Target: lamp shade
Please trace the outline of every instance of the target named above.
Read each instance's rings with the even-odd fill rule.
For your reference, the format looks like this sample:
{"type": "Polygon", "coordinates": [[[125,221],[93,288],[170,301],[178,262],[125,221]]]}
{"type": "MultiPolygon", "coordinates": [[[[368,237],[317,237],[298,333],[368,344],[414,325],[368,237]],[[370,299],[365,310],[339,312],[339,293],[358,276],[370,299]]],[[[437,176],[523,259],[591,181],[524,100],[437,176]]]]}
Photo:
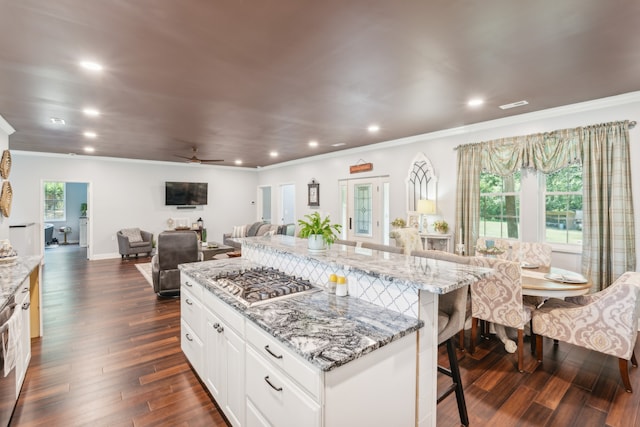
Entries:
{"type": "Polygon", "coordinates": [[[434,214],[435,212],[435,203],[433,200],[421,199],[422,200],[418,200],[417,207],[417,212],[421,214],[434,214]]]}

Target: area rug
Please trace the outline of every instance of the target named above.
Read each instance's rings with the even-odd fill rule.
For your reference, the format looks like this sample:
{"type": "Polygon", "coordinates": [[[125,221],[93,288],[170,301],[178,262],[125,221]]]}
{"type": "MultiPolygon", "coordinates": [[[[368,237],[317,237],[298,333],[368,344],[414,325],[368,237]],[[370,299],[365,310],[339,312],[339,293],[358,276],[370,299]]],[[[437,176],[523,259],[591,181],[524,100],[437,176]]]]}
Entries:
{"type": "Polygon", "coordinates": [[[151,263],[139,263],[134,265],[136,266],[136,267],[149,284],[149,285],[153,287],[151,263]]]}

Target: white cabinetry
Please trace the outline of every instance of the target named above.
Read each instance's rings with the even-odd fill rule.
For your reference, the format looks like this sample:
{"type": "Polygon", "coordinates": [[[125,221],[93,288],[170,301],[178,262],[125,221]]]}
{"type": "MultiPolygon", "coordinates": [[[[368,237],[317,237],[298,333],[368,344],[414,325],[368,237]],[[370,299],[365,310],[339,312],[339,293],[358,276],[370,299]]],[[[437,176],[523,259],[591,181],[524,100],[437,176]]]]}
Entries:
{"type": "Polygon", "coordinates": [[[88,218],[82,216],[79,220],[79,246],[82,247],[87,247],[88,236],[87,234],[88,218]]]}
{"type": "Polygon", "coordinates": [[[205,308],[204,338],[205,342],[205,358],[204,375],[200,374],[212,395],[225,414],[232,425],[237,427],[245,425],[245,384],[244,380],[245,362],[244,319],[237,313],[230,309],[211,293],[206,292],[204,296],[205,308]]]}
{"type": "Polygon", "coordinates": [[[25,378],[27,369],[31,358],[30,318],[30,300],[29,279],[26,279],[16,292],[15,297],[16,306],[14,316],[21,316],[21,343],[20,347],[21,352],[17,355],[16,366],[16,396],[18,396],[25,378]]]}
{"type": "Polygon", "coordinates": [[[194,369],[201,375],[203,369],[204,347],[202,336],[203,310],[201,301],[203,291],[202,287],[189,278],[181,280],[181,347],[194,369]]]}

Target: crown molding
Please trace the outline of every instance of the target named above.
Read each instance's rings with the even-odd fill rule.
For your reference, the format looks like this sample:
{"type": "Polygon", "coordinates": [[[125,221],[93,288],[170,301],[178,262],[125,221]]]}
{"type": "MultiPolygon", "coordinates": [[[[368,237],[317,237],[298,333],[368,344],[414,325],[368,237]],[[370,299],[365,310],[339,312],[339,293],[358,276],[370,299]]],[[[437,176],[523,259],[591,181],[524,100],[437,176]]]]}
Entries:
{"type": "Polygon", "coordinates": [[[0,114],[0,130],[4,132],[8,135],[14,134],[15,130],[0,114]]]}

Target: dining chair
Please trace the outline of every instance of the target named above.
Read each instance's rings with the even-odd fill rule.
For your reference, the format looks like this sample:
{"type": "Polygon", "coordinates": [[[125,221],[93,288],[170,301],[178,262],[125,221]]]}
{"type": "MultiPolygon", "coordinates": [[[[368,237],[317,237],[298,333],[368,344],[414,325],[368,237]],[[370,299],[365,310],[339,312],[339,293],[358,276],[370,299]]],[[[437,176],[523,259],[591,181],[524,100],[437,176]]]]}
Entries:
{"type": "Polygon", "coordinates": [[[547,268],[551,267],[552,248],[550,244],[539,242],[518,242],[518,261],[528,264],[547,268]]]}
{"type": "Polygon", "coordinates": [[[415,250],[424,250],[422,239],[419,234],[418,229],[411,227],[407,227],[405,228],[401,228],[394,230],[390,233],[390,237],[394,238],[396,242],[396,245],[402,248],[405,254],[409,254],[415,250]]]}
{"type": "Polygon", "coordinates": [[[522,294],[521,281],[521,268],[520,263],[487,257],[471,257],[470,265],[492,268],[495,274],[471,284],[471,312],[472,319],[470,351],[474,353],[477,340],[478,321],[482,320],[504,326],[517,329],[517,364],[519,372],[523,372],[523,361],[524,327],[531,319],[531,312],[535,307],[524,302],[522,294]]]}
{"type": "Polygon", "coordinates": [[[627,272],[622,275],[610,286],[599,292],[587,295],[562,299],[550,298],[532,315],[532,327],[536,337],[536,352],[539,363],[543,358],[543,336],[617,357],[619,361],[619,371],[626,391],[632,393],[632,387],[630,382],[628,362],[631,361],[634,368],[638,366],[634,351],[638,333],[638,320],[640,308],[640,272],[627,272]]]}

